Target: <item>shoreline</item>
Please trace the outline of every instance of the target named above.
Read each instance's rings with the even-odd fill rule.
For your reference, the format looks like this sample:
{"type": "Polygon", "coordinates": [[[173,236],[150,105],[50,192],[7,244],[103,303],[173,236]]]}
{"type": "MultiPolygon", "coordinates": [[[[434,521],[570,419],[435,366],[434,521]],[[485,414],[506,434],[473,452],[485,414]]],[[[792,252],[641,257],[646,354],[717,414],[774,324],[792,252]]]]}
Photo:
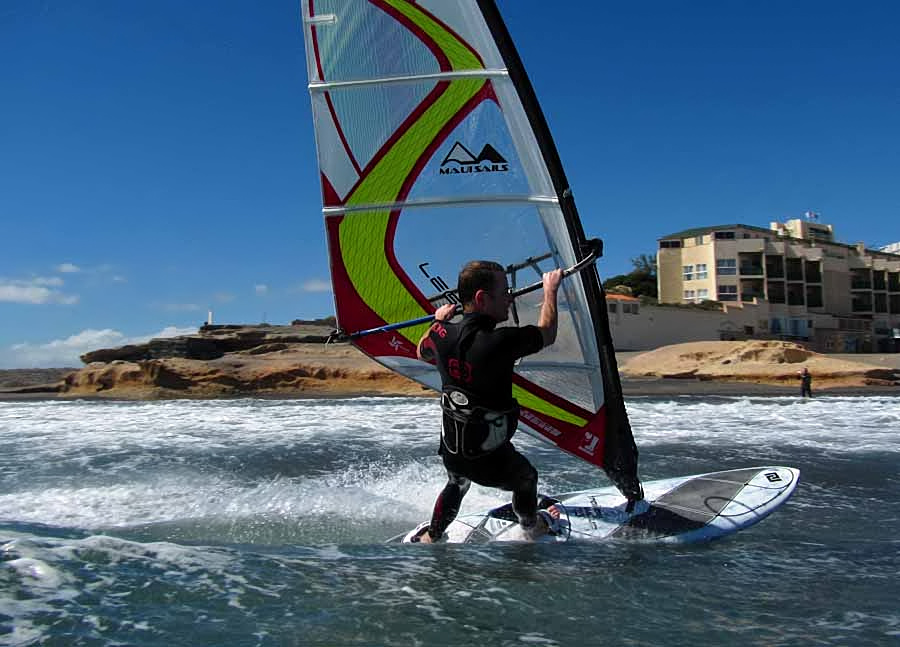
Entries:
{"type": "MultiPolygon", "coordinates": [[[[87,368],[11,369],[0,370],[0,402],[23,401],[124,401],[256,399],[333,399],[375,397],[438,397],[434,392],[387,369],[351,347],[295,343],[288,345],[263,345],[264,353],[248,351],[226,353],[222,358],[206,361],[171,358],[137,363],[121,361],[92,364],[87,368]],[[82,372],[82,377],[63,385],[62,381],[70,371],[82,372]],[[148,366],[165,375],[147,373],[148,366]]],[[[624,397],[791,397],[800,397],[799,380],[785,377],[786,367],[808,364],[778,355],[760,363],[744,349],[736,349],[746,355],[713,355],[705,347],[696,344],[665,347],[651,351],[619,351],[614,354],[624,397]],[[641,369],[629,371],[629,365],[643,362],[641,369]]],[[[900,396],[900,353],[894,354],[837,354],[818,356],[808,362],[813,371],[812,397],[845,396],[900,396]],[[893,371],[893,381],[878,379],[882,371],[893,371]]]]}
{"type": "MultiPolygon", "coordinates": [[[[799,385],[777,385],[749,382],[667,378],[621,378],[622,391],[626,401],[632,397],[800,397],[799,385]]],[[[397,398],[437,398],[437,393],[426,392],[419,395],[362,390],[328,393],[326,389],[313,392],[270,392],[248,393],[208,396],[136,397],[85,394],[59,395],[52,392],[13,393],[0,391],[0,402],[75,401],[144,402],[180,400],[223,400],[256,399],[271,400],[346,399],[372,397],[397,398]]],[[[876,385],[862,386],[818,386],[813,383],[813,398],[826,397],[900,396],[900,387],[876,385]]]]}

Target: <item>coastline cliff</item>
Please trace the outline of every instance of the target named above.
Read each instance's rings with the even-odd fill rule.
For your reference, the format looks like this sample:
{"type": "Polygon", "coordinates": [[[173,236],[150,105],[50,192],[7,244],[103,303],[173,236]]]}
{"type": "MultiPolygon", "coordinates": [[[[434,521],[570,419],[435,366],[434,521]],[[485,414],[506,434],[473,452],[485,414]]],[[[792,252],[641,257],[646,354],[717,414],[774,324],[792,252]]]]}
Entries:
{"type": "MultiPolygon", "coordinates": [[[[147,399],[241,397],[434,396],[430,390],[381,366],[347,343],[326,343],[335,326],[333,320],[297,321],[288,326],[264,325],[252,326],[230,325],[204,326],[192,335],[151,340],[147,343],[92,351],[82,356],[84,368],[0,371],[0,397],[147,399]]],[[[892,357],[886,366],[850,360],[815,353],[793,342],[756,340],[740,342],[697,342],[668,346],[644,353],[623,353],[618,359],[625,394],[753,393],[790,394],[799,389],[799,371],[806,366],[813,374],[813,390],[900,393],[900,360],[900,356],[892,357]]]]}

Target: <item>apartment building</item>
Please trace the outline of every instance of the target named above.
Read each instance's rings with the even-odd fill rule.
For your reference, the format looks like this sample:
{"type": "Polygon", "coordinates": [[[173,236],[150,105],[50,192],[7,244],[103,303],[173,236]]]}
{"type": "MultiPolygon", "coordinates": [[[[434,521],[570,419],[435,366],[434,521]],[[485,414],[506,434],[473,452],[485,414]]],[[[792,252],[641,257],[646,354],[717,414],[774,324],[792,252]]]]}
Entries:
{"type": "Polygon", "coordinates": [[[747,303],[757,304],[758,318],[745,332],[752,337],[790,339],[808,342],[817,350],[837,352],[900,352],[900,254],[868,249],[862,244],[844,244],[835,240],[833,227],[813,220],[793,219],[784,223],[772,222],[768,229],[742,224],[723,225],[686,230],[658,238],[658,286],[660,303],[698,303],[707,299],[737,306],[747,303]]]}

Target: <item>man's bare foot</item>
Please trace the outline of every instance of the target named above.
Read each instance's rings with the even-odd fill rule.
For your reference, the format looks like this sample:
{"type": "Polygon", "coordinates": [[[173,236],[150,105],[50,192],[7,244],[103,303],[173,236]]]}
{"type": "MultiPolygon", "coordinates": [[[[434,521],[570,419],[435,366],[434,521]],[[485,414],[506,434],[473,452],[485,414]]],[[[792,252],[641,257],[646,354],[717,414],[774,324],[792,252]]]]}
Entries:
{"type": "Polygon", "coordinates": [[[418,538],[419,543],[428,544],[434,543],[432,538],[427,528],[418,538]]]}

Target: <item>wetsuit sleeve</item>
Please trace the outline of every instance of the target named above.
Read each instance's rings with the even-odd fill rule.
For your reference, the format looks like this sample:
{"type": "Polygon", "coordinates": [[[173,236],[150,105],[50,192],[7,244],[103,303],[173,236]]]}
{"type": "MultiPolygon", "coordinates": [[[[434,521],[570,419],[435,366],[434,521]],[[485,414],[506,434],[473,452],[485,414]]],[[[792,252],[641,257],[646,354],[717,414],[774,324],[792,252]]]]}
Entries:
{"type": "Polygon", "coordinates": [[[510,349],[514,358],[518,358],[535,353],[541,350],[544,347],[542,331],[536,326],[530,325],[514,328],[509,328],[511,345],[510,349]]]}

